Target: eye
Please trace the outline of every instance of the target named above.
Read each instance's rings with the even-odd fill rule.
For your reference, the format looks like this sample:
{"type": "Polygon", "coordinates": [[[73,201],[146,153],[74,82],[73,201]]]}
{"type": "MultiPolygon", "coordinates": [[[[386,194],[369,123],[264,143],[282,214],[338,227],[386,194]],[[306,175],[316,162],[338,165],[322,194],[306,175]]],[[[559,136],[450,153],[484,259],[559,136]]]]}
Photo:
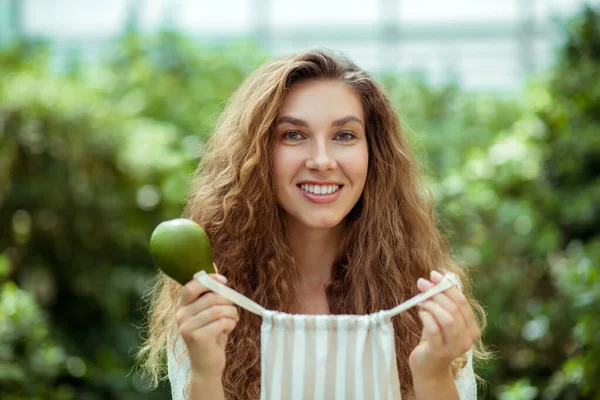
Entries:
{"type": "Polygon", "coordinates": [[[297,141],[302,139],[303,137],[299,132],[295,131],[288,131],[283,134],[283,138],[286,140],[293,141],[297,141]]]}
{"type": "Polygon", "coordinates": [[[336,140],[343,141],[349,141],[357,137],[351,132],[345,131],[343,132],[341,132],[336,136],[336,140]]]}

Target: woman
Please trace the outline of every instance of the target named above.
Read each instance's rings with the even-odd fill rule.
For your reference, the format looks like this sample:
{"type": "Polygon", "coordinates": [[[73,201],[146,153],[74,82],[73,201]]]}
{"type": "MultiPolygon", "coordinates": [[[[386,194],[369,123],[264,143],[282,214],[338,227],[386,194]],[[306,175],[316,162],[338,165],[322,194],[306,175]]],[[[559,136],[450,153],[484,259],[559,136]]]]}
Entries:
{"type": "MultiPolygon", "coordinates": [[[[344,57],[325,51],[310,51],[268,62],[249,76],[223,112],[200,163],[189,195],[185,215],[205,228],[213,248],[218,279],[268,309],[300,314],[368,314],[391,308],[441,281],[439,269],[456,274],[466,289],[466,274],[453,262],[432,214],[432,203],[423,187],[416,160],[401,129],[397,114],[381,87],[366,73],[344,57]]],[[[258,399],[260,395],[260,318],[245,311],[240,312],[229,301],[194,280],[183,286],[161,274],[154,292],[149,337],[140,353],[156,384],[163,370],[165,349],[169,356],[169,371],[174,398],[183,398],[184,385],[190,399],[258,399]]],[[[471,399],[476,397],[470,356],[484,357],[479,341],[481,327],[472,311],[474,307],[485,321],[481,307],[465,293],[454,287],[393,319],[397,368],[403,395],[420,399],[471,399]]]]}

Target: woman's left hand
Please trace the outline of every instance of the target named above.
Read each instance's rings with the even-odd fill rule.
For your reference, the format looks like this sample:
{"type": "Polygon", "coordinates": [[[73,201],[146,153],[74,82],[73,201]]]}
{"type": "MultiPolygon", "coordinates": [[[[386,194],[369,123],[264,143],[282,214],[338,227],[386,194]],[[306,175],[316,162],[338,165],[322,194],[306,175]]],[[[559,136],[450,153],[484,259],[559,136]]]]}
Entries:
{"type": "MultiPolygon", "coordinates": [[[[440,377],[446,377],[450,372],[450,366],[453,361],[468,351],[479,337],[480,333],[474,314],[466,298],[456,286],[436,295],[424,302],[419,304],[420,309],[419,314],[423,324],[421,341],[410,355],[409,364],[414,378],[434,380],[440,377]]],[[[431,281],[421,278],[416,282],[420,291],[424,292],[442,280],[444,276],[434,270],[431,274],[431,281]]]]}

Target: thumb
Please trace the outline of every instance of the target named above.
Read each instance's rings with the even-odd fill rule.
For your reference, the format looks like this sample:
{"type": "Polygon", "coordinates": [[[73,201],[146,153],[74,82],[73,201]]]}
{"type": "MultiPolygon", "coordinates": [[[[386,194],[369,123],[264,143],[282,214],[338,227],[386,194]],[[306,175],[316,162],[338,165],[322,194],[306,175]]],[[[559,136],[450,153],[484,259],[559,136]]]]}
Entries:
{"type": "Polygon", "coordinates": [[[226,284],[227,282],[227,280],[225,276],[218,274],[210,274],[209,276],[213,279],[218,281],[219,282],[223,284],[226,284]]]}

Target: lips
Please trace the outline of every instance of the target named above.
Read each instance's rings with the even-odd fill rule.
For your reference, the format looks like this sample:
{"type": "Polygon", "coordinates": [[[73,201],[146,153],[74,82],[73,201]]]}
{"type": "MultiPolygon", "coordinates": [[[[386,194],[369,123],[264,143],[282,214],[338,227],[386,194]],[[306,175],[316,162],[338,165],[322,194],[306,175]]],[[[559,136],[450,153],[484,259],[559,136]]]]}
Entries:
{"type": "Polygon", "coordinates": [[[313,192],[310,192],[310,184],[309,187],[309,191],[305,190],[307,185],[298,185],[298,189],[304,197],[308,200],[313,203],[320,204],[327,204],[335,202],[339,197],[343,189],[343,185],[339,185],[336,190],[330,193],[322,194],[318,194],[314,193],[314,184],[313,187],[313,192]]]}

